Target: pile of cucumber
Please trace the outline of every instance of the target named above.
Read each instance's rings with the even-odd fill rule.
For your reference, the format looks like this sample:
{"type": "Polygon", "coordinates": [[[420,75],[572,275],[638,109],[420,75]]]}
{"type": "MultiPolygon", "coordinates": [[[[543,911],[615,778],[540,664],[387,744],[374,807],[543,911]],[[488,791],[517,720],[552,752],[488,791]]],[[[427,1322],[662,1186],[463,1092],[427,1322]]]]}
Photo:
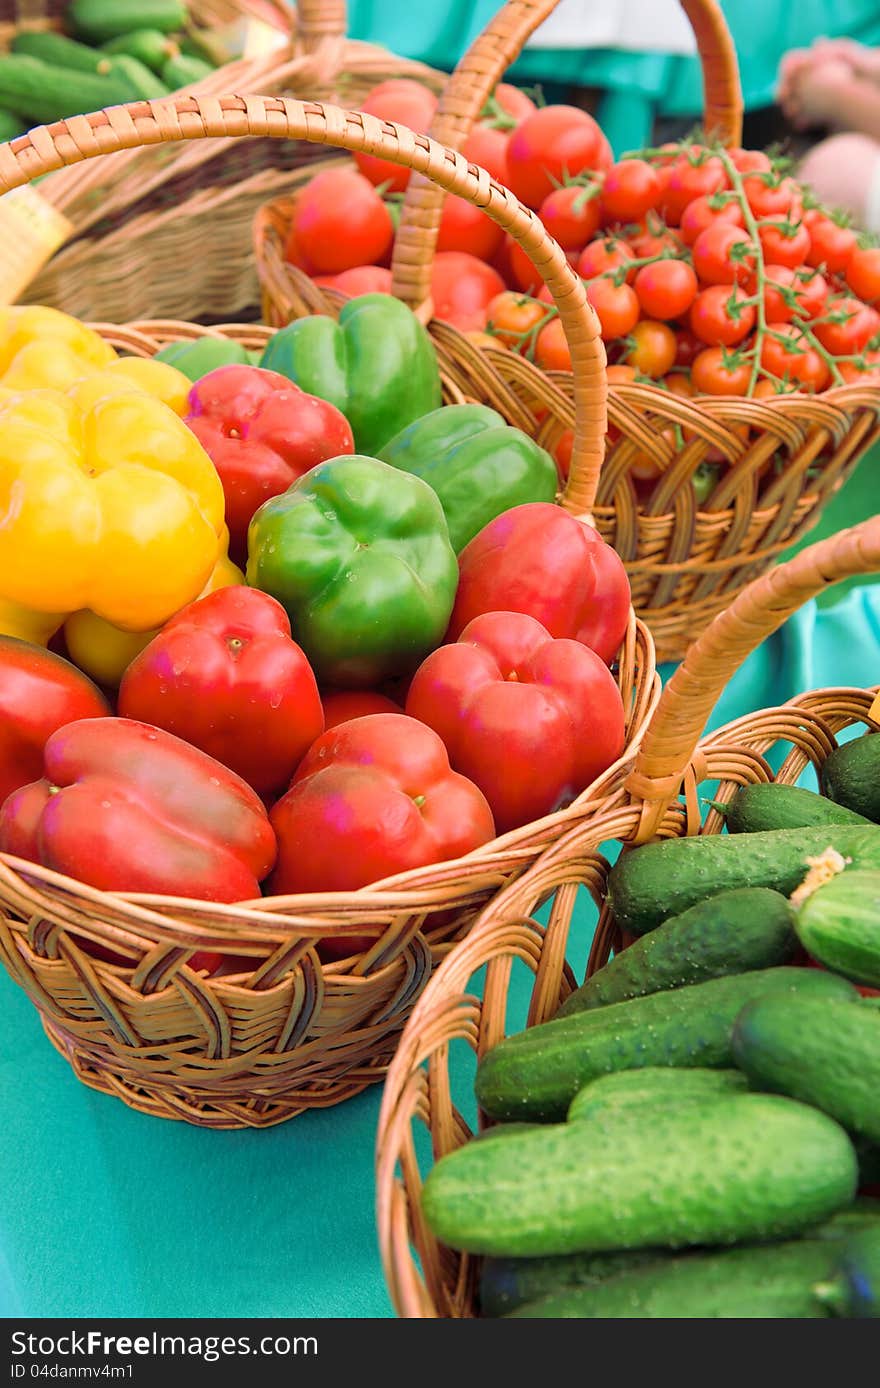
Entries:
{"type": "Polygon", "coordinates": [[[71,0],[64,15],[65,33],[22,28],[13,39],[9,53],[0,54],[0,139],[8,141],[32,126],[136,100],[161,98],[208,75],[217,66],[198,31],[191,23],[183,0],[71,0]]]}
{"type": "Polygon", "coordinates": [[[569,996],[554,1019],[504,1040],[482,1058],[476,1076],[476,1098],[496,1126],[436,1163],[423,1187],[423,1215],[434,1234],[450,1247],[482,1256],[480,1304],[483,1316],[625,1318],[880,1316],[880,1201],[867,1194],[880,1182],[880,996],[865,996],[880,984],[880,736],[868,734],[835,750],[821,773],[819,793],[781,785],[746,786],[723,807],[727,834],[661,841],[623,853],[610,873],[608,899],[616,919],[637,940],[569,996]]]}

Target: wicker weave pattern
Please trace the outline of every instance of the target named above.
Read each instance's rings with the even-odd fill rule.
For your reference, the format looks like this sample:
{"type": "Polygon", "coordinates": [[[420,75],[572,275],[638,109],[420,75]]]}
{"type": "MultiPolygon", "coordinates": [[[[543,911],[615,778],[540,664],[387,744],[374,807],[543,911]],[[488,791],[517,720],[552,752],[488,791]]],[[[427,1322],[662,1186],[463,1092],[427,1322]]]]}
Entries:
{"type": "Polygon", "coordinates": [[[407,1024],[386,1081],[377,1134],[377,1213],[381,1254],[391,1296],[400,1316],[422,1318],[475,1316],[479,1261],[436,1243],[419,1213],[423,1172],[416,1157],[416,1123],[430,1129],[434,1160],[468,1141],[473,1131],[450,1097],[449,1047],[462,1040],[481,1056],[504,1037],[507,1000],[513,960],[522,960],[534,974],[527,1026],[550,1019],[578,982],[566,952],[578,887],[584,884],[601,911],[585,976],[592,974],[625,944],[604,904],[610,862],[599,849],[617,840],[633,845],[651,834],[663,837],[719,833],[724,820],[713,808],[703,821],[697,790],[701,781],[719,780],[713,799],[727,801],[740,785],[774,781],[793,785],[810,763],[818,770],[837,743],[835,734],[856,724],[880,731],[869,714],[876,691],[837,687],[811,692],[785,705],[742,717],[697,742],[705,718],[740,661],[807,599],[844,577],[880,569],[880,517],[815,546],[751,585],[699,640],[666,687],[623,793],[610,798],[587,828],[566,834],[524,875],[491,902],[466,940],[458,945],[428,985],[407,1024]],[[789,749],[775,778],[765,754],[781,746],[789,749]],[[553,898],[546,929],[532,918],[549,896],[553,898]],[[486,966],[482,1003],[471,991],[476,973],[486,966]]]}
{"type": "MultiPolygon", "coordinates": [[[[464,859],[399,875],[365,891],[268,899],[237,905],[103,894],[24,861],[0,857],[0,958],[39,1008],[50,1036],[84,1080],[145,1111],[216,1127],[267,1126],[310,1107],[338,1102],[381,1077],[403,1023],[432,967],[469,928],[477,911],[574,823],[587,823],[608,796],[621,793],[640,737],[659,693],[651,636],[632,614],[616,671],[627,714],[627,749],[620,761],[568,808],[498,839],[464,859]],[[329,930],[374,938],[372,947],[337,964],[320,964],[314,942],[329,930]],[[245,960],[240,974],[205,979],[187,966],[194,949],[217,949],[245,960]],[[125,964],[109,964],[82,951],[83,938],[119,955],[125,964]]],[[[0,188],[12,188],[50,167],[149,141],[268,133],[353,148],[364,147],[431,173],[450,190],[480,203],[528,247],[560,305],[579,373],[572,478],[586,499],[595,491],[605,422],[603,351],[582,287],[539,221],[484,173],[424,137],[352,112],[272,98],[180,98],[72,119],[0,148],[0,188]]],[[[211,329],[181,322],[94,325],[117,349],[149,357],[164,343],[222,333],[254,348],[266,343],[269,329],[241,324],[211,329]]],[[[455,398],[454,382],[445,382],[447,398],[455,398]]]]}

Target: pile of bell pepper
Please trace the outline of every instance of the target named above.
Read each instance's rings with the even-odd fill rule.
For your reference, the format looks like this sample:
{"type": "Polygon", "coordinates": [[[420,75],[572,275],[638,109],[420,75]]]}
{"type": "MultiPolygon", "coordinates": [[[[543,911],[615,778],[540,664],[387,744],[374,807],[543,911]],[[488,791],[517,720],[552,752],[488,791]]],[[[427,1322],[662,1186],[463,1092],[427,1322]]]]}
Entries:
{"type": "MultiPolygon", "coordinates": [[[[367,294],[348,302],[337,320],[312,316],[278,331],[258,358],[220,337],[173,345],[151,361],[119,356],[94,331],[52,309],[12,307],[0,315],[0,849],[101,889],[223,901],[353,890],[422,866],[459,856],[569,803],[622,753],[626,715],[611,668],[630,615],[630,591],[622,563],[596,533],[555,504],[559,480],[555,463],[536,442],[481,405],[445,405],[431,339],[407,307],[383,294],[367,294]]],[[[350,936],[321,943],[325,958],[342,956],[370,943],[350,936]]],[[[235,960],[196,952],[189,967],[229,970],[235,960]]]]}

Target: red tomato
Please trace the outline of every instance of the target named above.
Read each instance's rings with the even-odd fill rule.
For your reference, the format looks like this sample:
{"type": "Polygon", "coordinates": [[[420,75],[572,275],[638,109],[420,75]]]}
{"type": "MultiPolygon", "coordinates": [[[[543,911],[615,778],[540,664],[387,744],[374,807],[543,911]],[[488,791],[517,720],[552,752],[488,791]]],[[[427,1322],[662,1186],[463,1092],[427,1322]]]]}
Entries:
{"type": "Polygon", "coordinates": [[[325,692],[322,698],[324,718],[324,731],[356,718],[378,713],[402,713],[400,706],[384,695],[371,691],[334,690],[325,692]]]}
{"type": "Polygon", "coordinates": [[[334,166],[319,173],[302,189],[296,200],[292,228],[297,246],[317,272],[334,273],[381,260],[391,247],[394,231],[393,223],[387,207],[371,183],[351,168],[334,166]]]}
{"type": "Polygon", "coordinates": [[[830,378],[829,367],[817,351],[810,346],[799,328],[792,324],[767,324],[767,333],[761,346],[761,364],[771,374],[797,383],[799,387],[816,391],[824,390],[830,378]]]}
{"type": "Polygon", "coordinates": [[[503,610],[524,612],[542,623],[552,636],[579,639],[609,663],[615,657],[626,630],[630,606],[629,582],[622,561],[598,533],[553,503],[528,503],[506,511],[492,521],[469,542],[459,555],[460,583],[446,639],[454,641],[473,618],[486,612],[503,610]]]}
{"type": "Polygon", "coordinates": [[[498,611],[481,615],[468,624],[456,642],[432,651],[413,676],[407,700],[407,712],[434,729],[446,743],[451,765],[480,787],[490,805],[498,832],[505,833],[553,812],[576,797],[621,755],[625,737],[623,705],[620,692],[605,663],[592,651],[574,639],[554,639],[536,619],[518,612],[498,611]]]}
{"type": "Polygon", "coordinates": [[[772,168],[771,159],[762,151],[746,150],[739,148],[727,151],[731,161],[740,173],[759,172],[769,172],[772,168]]]}
{"type": "Polygon", "coordinates": [[[765,322],[783,323],[791,321],[798,312],[798,302],[791,302],[791,297],[796,295],[801,282],[793,268],[767,263],[765,267],[764,310],[765,322]]]}
{"type": "Polygon", "coordinates": [[[654,256],[661,256],[665,251],[679,257],[683,249],[683,242],[676,232],[671,230],[653,231],[645,227],[632,235],[628,235],[626,243],[635,259],[644,259],[654,256]]]}
{"type": "Polygon", "coordinates": [[[711,346],[733,346],[742,341],[754,327],[756,315],[755,309],[747,300],[748,296],[737,286],[715,285],[703,290],[697,296],[691,309],[690,324],[693,333],[702,341],[711,346]]]}
{"type": "Polygon", "coordinates": [[[759,225],[759,235],[765,262],[785,266],[796,269],[803,264],[810,250],[810,234],[803,221],[776,224],[772,222],[764,222],[759,225]]]}
{"type": "Polygon", "coordinates": [[[782,178],[760,171],[743,177],[743,190],[750,207],[757,219],[770,218],[782,219],[789,216],[793,219],[800,215],[802,204],[801,190],[792,178],[782,178]]]}
{"type": "Polygon", "coordinates": [[[495,88],[493,94],[494,100],[503,112],[519,124],[538,109],[535,102],[521,88],[509,83],[499,82],[495,88]]]}
{"type": "Polygon", "coordinates": [[[640,317],[639,300],[633,288],[627,284],[615,285],[611,278],[598,278],[587,281],[585,285],[587,296],[599,319],[602,337],[606,341],[627,336],[634,328],[640,317]]]}
{"type": "Polygon", "coordinates": [[[863,354],[863,362],[839,362],[838,369],[845,382],[863,384],[880,382],[880,351],[872,351],[863,354]]]}
{"type": "Polygon", "coordinates": [[[509,186],[519,199],[536,210],[556,185],[587,170],[602,171],[609,167],[612,161],[609,147],[597,122],[585,110],[565,105],[550,105],[537,110],[520,123],[510,136],[507,152],[509,186]]]}
{"type": "Polygon", "coordinates": [[[598,197],[582,186],[573,185],[553,190],[543,201],[539,210],[540,218],[554,239],[566,250],[581,250],[598,230],[600,219],[600,206],[598,197]]]}
{"type": "Polygon", "coordinates": [[[691,382],[695,393],[715,395],[743,395],[747,392],[751,377],[752,369],[750,361],[733,359],[719,347],[709,347],[700,353],[694,361],[691,370],[691,382]]]}
{"type": "Polygon", "coordinates": [[[660,178],[655,168],[644,160],[635,158],[618,161],[608,170],[602,188],[602,207],[603,219],[607,222],[631,223],[641,221],[651,209],[655,207],[660,196],[661,186],[660,178]]]}
{"type": "Polygon", "coordinates": [[[309,260],[298,241],[294,219],[288,227],[284,242],[283,250],[284,260],[310,275],[316,274],[316,269],[309,260]]]}
{"type": "MultiPolygon", "coordinates": [[[[495,837],[493,818],[485,797],[474,784],[450,768],[447,752],[439,736],[424,724],[401,713],[381,713],[356,718],[328,730],[317,739],[297,769],[287,793],[273,807],[270,818],[278,840],[278,859],[268,887],[271,894],[354,890],[400,872],[459,857],[495,837]]],[[[367,937],[323,938],[321,954],[338,958],[367,947],[367,937]]]]}
{"type": "Polygon", "coordinates": [[[880,299],[880,247],[871,246],[863,248],[856,247],[852,252],[846,266],[846,280],[853,293],[867,303],[873,303],[880,299]]]}
{"type": "Polygon", "coordinates": [[[755,271],[754,245],[750,237],[743,229],[724,222],[717,222],[699,235],[693,245],[693,267],[703,284],[729,284],[746,282],[755,271]]]}
{"type": "Polygon", "coordinates": [[[43,749],[49,738],[58,728],[81,719],[107,716],[110,712],[109,705],[97,686],[69,661],[38,646],[0,634],[0,805],[14,791],[43,777],[43,749]]]}
{"type": "Polygon", "coordinates": [[[691,366],[695,358],[704,348],[705,344],[687,329],[679,328],[676,333],[677,341],[677,348],[675,362],[675,367],[686,368],[691,366]]]}
{"type": "Polygon", "coordinates": [[[698,281],[693,269],[684,261],[665,259],[644,266],[638,271],[634,283],[634,288],[643,313],[652,318],[664,320],[679,318],[686,314],[698,292],[698,281]]]}
{"type": "Polygon", "coordinates": [[[525,294],[537,294],[544,284],[542,276],[526,253],[512,237],[508,237],[505,249],[510,279],[525,294]]]}
{"type": "Polygon", "coordinates": [[[682,215],[680,227],[682,238],[687,245],[693,245],[702,232],[715,225],[724,224],[739,227],[744,227],[744,217],[738,201],[723,201],[723,194],[698,197],[688,204],[682,215]],[[717,198],[718,206],[714,205],[717,198]]]}
{"type": "Polygon", "coordinates": [[[670,392],[678,396],[690,398],[695,394],[691,378],[683,373],[671,372],[662,382],[670,392]]]}
{"type": "Polygon", "coordinates": [[[442,252],[435,255],[432,276],[432,294],[437,318],[453,325],[463,331],[484,329],[486,325],[488,304],[506,288],[500,275],[493,268],[474,256],[463,252],[442,252]]]}
{"type": "Polygon", "coordinates": [[[687,206],[698,197],[710,195],[729,186],[729,181],[722,162],[717,156],[706,156],[703,150],[693,158],[682,156],[672,165],[662,196],[661,213],[671,226],[678,226],[687,206]]]}
{"type": "Polygon", "coordinates": [[[232,585],[189,604],[171,620],[127,668],[119,690],[119,715],[152,724],[197,747],[236,773],[260,794],[269,795],[282,789],[325,724],[315,677],[303,651],[292,639],[289,619],[278,601],[254,588],[232,585]]]}
{"type": "Polygon", "coordinates": [[[462,153],[469,162],[483,168],[498,182],[506,186],[508,181],[506,156],[509,136],[507,131],[478,124],[473,129],[462,147],[462,153]]]}
{"type": "Polygon", "coordinates": [[[556,316],[537,335],[535,346],[535,362],[545,370],[572,371],[572,362],[569,345],[560,319],[556,316]]]}
{"type": "Polygon", "coordinates": [[[841,273],[846,271],[849,261],[857,246],[857,237],[852,228],[840,226],[833,218],[818,209],[811,209],[804,213],[804,221],[810,235],[810,247],[805,258],[808,264],[817,268],[822,268],[830,273],[841,273]]]}
{"type": "Polygon", "coordinates": [[[314,276],[314,282],[324,287],[334,288],[351,297],[369,293],[391,293],[392,275],[390,269],[373,265],[354,266],[333,276],[314,276]]]}
{"type": "Polygon", "coordinates": [[[584,250],[577,263],[577,271],[584,279],[592,279],[625,265],[633,259],[633,253],[626,243],[616,238],[608,238],[591,242],[584,250]]]}
{"type": "Polygon", "coordinates": [[[569,477],[574,438],[574,431],[570,429],[564,431],[557,442],[554,453],[560,480],[564,482],[569,477]]]}
{"type": "Polygon", "coordinates": [[[851,297],[843,297],[827,301],[824,314],[839,316],[844,321],[822,322],[815,324],[813,330],[817,339],[834,356],[849,356],[859,354],[880,330],[880,314],[874,309],[851,297]]]}
{"type": "Polygon", "coordinates": [[[504,234],[501,227],[493,221],[481,210],[463,198],[452,195],[445,199],[441,216],[437,245],[438,252],[464,251],[483,260],[491,260],[501,245],[504,234]]]}
{"type": "Polygon", "coordinates": [[[629,336],[625,361],[639,373],[656,379],[665,375],[675,363],[677,345],[676,334],[666,323],[645,319],[636,324],[629,336]]]}
{"type": "Polygon", "coordinates": [[[795,272],[796,290],[798,305],[797,315],[804,319],[811,319],[823,315],[830,290],[828,282],[820,272],[802,267],[795,272]]]}
{"type": "MultiPolygon", "coordinates": [[[[398,122],[419,133],[427,133],[437,107],[437,97],[422,83],[406,78],[392,78],[377,85],[360,104],[360,109],[380,119],[398,122]]],[[[407,186],[411,170],[370,154],[357,152],[354,156],[358,169],[373,185],[387,184],[390,191],[403,191],[407,186]]]]}
{"type": "Polygon", "coordinates": [[[534,299],[507,289],[489,302],[487,325],[495,337],[495,346],[499,342],[516,350],[527,350],[530,340],[527,335],[547,317],[547,309],[534,299]]]}

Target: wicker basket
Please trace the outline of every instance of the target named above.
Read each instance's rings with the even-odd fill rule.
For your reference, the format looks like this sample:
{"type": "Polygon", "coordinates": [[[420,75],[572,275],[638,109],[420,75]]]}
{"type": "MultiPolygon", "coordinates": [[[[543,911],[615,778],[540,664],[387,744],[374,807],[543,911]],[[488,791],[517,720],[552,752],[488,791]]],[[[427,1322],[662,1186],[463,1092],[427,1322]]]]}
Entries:
{"type": "MultiPolygon", "coordinates": [[[[627,747],[622,759],[568,808],[495,840],[466,858],[402,874],[360,892],[268,898],[233,906],[160,897],[107,895],[24,861],[0,856],[0,958],[33,1000],[50,1037],[88,1085],[119,1095],[139,1110],[213,1127],[266,1126],[309,1108],[336,1103],[381,1078],[411,1006],[434,965],[467,930],[479,909],[573,824],[588,821],[607,795],[622,785],[659,690],[650,635],[632,613],[616,671],[627,716],[627,747]],[[254,966],[244,974],[217,978],[194,973],[187,965],[193,950],[204,948],[251,958],[254,966]],[[327,931],[376,937],[368,951],[322,966],[314,946],[327,931]],[[130,961],[118,968],[82,951],[75,938],[81,935],[130,961]]],[[[572,491],[590,498],[602,457],[605,414],[604,351],[581,284],[538,219],[484,173],[429,139],[358,113],[275,98],[178,98],[74,118],[0,146],[0,190],[10,189],[53,167],[141,143],[226,136],[269,135],[368,150],[435,176],[444,187],[480,204],[520,241],[541,268],[555,297],[578,368],[572,491]]],[[[148,356],[164,342],[201,336],[213,330],[181,323],[150,323],[125,327],[95,325],[114,346],[148,356]]],[[[246,325],[216,330],[254,347],[266,343],[269,329],[246,325]]]]}
{"type": "MultiPolygon", "coordinates": [[[[762,400],[727,397],[682,398],[653,385],[610,385],[608,418],[617,431],[599,485],[593,515],[599,530],[623,558],[630,576],[635,608],[651,627],[660,660],[681,658],[689,643],[746,583],[764,570],[818,520],[823,506],[851,473],[861,456],[880,436],[880,386],[847,385],[816,396],[793,394],[762,400]],[[711,495],[699,504],[689,482],[708,455],[728,462],[711,495]],[[660,472],[650,492],[636,491],[630,469],[634,458],[647,456],[660,472]],[[669,440],[670,426],[681,426],[689,442],[679,452],[669,440]],[[750,442],[742,441],[743,424],[750,427],[750,442]]],[[[546,372],[508,350],[477,349],[451,326],[431,325],[447,371],[464,396],[492,405],[551,447],[571,422],[571,376],[546,372]]],[[[555,8],[555,0],[509,0],[455,70],[445,90],[430,134],[444,143],[459,149],[491,90],[537,25],[555,8]]],[[[704,74],[706,131],[732,148],[741,139],[742,103],[733,44],[716,0],[679,0],[695,31],[704,74]]],[[[266,322],[279,324],[307,312],[329,311],[320,291],[283,259],[284,237],[293,212],[290,195],[261,209],[255,224],[255,240],[266,322]]],[[[443,193],[414,178],[408,190],[392,262],[394,293],[414,307],[429,301],[432,260],[443,202],[443,193]]]]}
{"type": "Polygon", "coordinates": [[[880,516],[813,546],[750,585],[698,640],[664,690],[624,790],[610,799],[591,823],[566,834],[484,911],[466,941],[458,945],[431,980],[407,1024],[385,1084],[377,1135],[377,1214],[381,1256],[392,1300],[400,1316],[420,1318],[476,1316],[479,1259],[449,1250],[434,1239],[421,1216],[420,1195],[428,1148],[435,1160],[465,1143],[480,1122],[469,1073],[462,1078],[462,1050],[484,1054],[508,1033],[549,1019],[576,985],[576,975],[566,955],[579,888],[585,885],[601,912],[585,974],[593,974],[623,942],[604,904],[609,861],[599,850],[617,841],[632,845],[652,838],[721,833],[724,821],[714,808],[703,821],[697,796],[701,781],[719,782],[712,798],[727,801],[740,785],[774,780],[792,785],[810,763],[818,770],[836,745],[835,733],[859,723],[880,732],[870,713],[876,689],[827,688],[738,719],[699,741],[699,734],[720,693],[743,659],[807,600],[845,577],[880,570],[880,516]],[[513,965],[519,960],[531,973],[527,1021],[511,1025],[508,1009],[523,977],[511,988],[513,965]],[[551,903],[546,929],[531,917],[548,899],[551,903]],[[765,756],[789,748],[775,776],[765,756]],[[486,968],[481,1001],[475,975],[486,968]],[[458,1063],[450,1068],[450,1047],[458,1063]]]}
{"type": "MultiPolygon", "coordinates": [[[[176,149],[163,146],[122,153],[85,168],[68,168],[47,178],[39,191],[74,224],[74,237],[58,251],[20,296],[22,302],[50,304],[76,316],[125,321],[159,313],[175,318],[215,321],[259,317],[259,288],[252,257],[251,223],[260,204],[313,174],[322,152],[307,143],[253,139],[236,144],[206,141],[176,149]]],[[[207,28],[274,12],[281,27],[298,20],[289,46],[260,57],[229,63],[191,89],[206,96],[229,92],[291,93],[303,99],[340,99],[355,106],[374,84],[390,76],[410,76],[439,90],[446,76],[373,45],[347,41],[345,0],[300,0],[296,13],[284,0],[187,0],[195,22],[207,28]]],[[[0,0],[0,47],[7,46],[18,26],[58,28],[65,5],[59,0],[0,0]]]]}

